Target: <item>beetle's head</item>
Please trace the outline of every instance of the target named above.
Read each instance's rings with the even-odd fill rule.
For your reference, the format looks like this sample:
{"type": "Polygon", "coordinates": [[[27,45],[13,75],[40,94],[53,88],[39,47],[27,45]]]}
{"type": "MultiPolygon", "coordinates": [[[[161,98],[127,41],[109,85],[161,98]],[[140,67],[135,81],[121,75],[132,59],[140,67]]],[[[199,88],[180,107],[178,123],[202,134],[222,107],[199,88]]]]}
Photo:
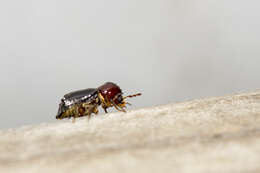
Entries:
{"type": "Polygon", "coordinates": [[[128,97],[133,97],[141,95],[141,93],[135,94],[136,95],[131,95],[124,97],[123,98],[123,94],[120,88],[120,87],[115,84],[111,82],[108,82],[98,88],[99,93],[98,94],[98,95],[100,99],[101,103],[107,107],[113,107],[113,106],[120,111],[121,111],[125,112],[124,108],[126,107],[126,104],[130,104],[125,101],[125,99],[128,97]]]}

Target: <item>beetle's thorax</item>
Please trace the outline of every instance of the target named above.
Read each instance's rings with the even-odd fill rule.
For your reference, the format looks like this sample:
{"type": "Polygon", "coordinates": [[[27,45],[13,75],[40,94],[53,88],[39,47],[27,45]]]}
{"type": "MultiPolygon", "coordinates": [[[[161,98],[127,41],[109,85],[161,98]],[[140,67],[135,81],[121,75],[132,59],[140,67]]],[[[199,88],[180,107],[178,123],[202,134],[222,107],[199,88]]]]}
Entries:
{"type": "Polygon", "coordinates": [[[102,85],[103,86],[98,87],[98,96],[102,105],[105,107],[110,107],[114,105],[112,104],[119,104],[117,97],[120,95],[122,95],[122,92],[119,86],[118,87],[115,83],[109,82],[106,83],[102,85]]]}

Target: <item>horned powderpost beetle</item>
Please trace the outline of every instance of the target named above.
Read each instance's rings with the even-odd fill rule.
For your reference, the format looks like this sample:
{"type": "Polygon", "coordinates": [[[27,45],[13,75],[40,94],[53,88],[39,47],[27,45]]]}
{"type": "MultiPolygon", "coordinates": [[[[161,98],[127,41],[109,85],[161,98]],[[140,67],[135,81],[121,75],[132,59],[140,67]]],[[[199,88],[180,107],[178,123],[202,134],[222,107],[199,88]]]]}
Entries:
{"type": "Polygon", "coordinates": [[[126,112],[124,108],[126,107],[126,104],[131,104],[127,102],[126,103],[126,98],[134,97],[142,95],[140,94],[142,93],[133,94],[135,95],[130,95],[123,97],[123,94],[119,86],[114,83],[110,82],[108,82],[104,84],[97,88],[90,88],[76,91],[66,94],[61,100],[56,118],[56,119],[60,119],[69,118],[73,117],[74,119],[78,117],[86,116],[90,117],[92,113],[97,114],[98,114],[98,106],[100,106],[101,105],[105,112],[106,114],[107,112],[107,108],[111,107],[115,107],[118,111],[126,112]]]}

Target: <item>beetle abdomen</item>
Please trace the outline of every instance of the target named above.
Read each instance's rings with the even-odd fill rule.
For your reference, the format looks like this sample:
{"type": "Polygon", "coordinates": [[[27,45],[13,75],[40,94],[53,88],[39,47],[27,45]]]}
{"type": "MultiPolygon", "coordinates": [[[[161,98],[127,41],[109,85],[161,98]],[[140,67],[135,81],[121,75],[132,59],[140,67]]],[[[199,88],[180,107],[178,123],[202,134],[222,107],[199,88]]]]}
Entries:
{"type": "Polygon", "coordinates": [[[88,88],[90,89],[86,89],[80,90],[66,94],[61,100],[56,118],[58,119],[67,118],[71,117],[80,116],[78,109],[80,109],[81,104],[84,103],[96,105],[98,103],[95,103],[97,99],[96,100],[97,96],[98,90],[94,88],[88,88]],[[92,103],[93,101],[94,103],[92,103]]]}

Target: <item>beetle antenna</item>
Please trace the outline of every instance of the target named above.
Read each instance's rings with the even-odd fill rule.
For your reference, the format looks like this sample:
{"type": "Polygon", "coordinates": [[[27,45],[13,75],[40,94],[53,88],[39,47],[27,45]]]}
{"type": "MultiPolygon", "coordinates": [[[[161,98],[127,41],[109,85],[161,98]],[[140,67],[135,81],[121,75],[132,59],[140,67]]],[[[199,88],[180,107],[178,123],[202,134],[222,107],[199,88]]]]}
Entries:
{"type": "Polygon", "coordinates": [[[130,106],[133,105],[131,103],[127,102],[124,103],[130,106]]]}
{"type": "Polygon", "coordinates": [[[136,93],[138,94],[130,95],[123,97],[124,99],[130,97],[128,98],[135,97],[143,95],[140,93],[136,93]]]}

